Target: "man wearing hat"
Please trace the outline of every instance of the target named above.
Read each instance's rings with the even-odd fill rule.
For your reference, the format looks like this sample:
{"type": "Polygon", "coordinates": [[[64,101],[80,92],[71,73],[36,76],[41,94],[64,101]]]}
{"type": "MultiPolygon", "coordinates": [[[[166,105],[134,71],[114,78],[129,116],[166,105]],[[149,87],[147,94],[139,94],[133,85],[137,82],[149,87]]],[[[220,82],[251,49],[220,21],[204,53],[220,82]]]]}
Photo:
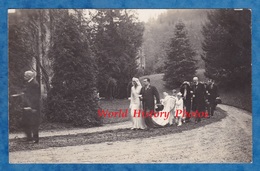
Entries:
{"type": "Polygon", "coordinates": [[[38,143],[39,141],[39,135],[40,115],[40,92],[39,85],[35,78],[36,74],[32,71],[26,71],[24,74],[25,83],[24,100],[24,105],[23,112],[22,123],[27,139],[27,141],[33,141],[34,143],[38,143]]]}

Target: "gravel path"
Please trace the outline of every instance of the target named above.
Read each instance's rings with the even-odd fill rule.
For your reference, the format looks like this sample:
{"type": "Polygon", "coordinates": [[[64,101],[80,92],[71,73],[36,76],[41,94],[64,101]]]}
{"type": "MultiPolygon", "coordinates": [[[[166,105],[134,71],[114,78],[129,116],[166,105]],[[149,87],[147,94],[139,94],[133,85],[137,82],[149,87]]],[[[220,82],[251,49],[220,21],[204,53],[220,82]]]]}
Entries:
{"type": "Polygon", "coordinates": [[[228,115],[222,121],[210,124],[193,130],[185,131],[180,134],[169,134],[167,135],[144,139],[136,139],[125,141],[121,141],[110,143],[91,144],[87,145],[64,147],[51,148],[31,151],[19,151],[9,153],[10,163],[192,163],[197,162],[195,163],[244,162],[252,162],[252,117],[250,113],[230,106],[223,105],[219,105],[220,108],[226,111],[228,115]]]}

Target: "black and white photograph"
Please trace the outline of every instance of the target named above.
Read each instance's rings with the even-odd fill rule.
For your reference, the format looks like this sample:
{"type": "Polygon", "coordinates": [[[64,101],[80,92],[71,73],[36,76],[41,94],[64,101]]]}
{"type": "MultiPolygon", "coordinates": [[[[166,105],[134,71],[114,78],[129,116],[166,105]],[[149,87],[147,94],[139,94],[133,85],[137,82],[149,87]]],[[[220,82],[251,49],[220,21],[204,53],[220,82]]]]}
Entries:
{"type": "Polygon", "coordinates": [[[227,9],[8,9],[8,76],[9,164],[24,163],[65,163],[72,164],[141,163],[145,164],[154,163],[252,163],[252,59],[251,9],[227,9]]]}

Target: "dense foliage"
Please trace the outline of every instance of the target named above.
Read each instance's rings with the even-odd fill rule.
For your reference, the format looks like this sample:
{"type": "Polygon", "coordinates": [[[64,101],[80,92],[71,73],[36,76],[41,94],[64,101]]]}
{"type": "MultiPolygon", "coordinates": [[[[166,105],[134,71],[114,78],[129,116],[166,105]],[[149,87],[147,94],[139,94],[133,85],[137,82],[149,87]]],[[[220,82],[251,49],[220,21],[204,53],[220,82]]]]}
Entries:
{"type": "Polygon", "coordinates": [[[123,98],[127,97],[127,86],[132,77],[136,75],[138,66],[137,62],[138,53],[140,49],[142,42],[142,37],[144,28],[142,23],[138,22],[133,12],[125,10],[114,10],[111,9],[107,10],[98,10],[98,11],[93,19],[94,24],[92,34],[93,51],[95,54],[98,73],[98,88],[100,92],[100,95],[109,98],[123,98]]]}
{"type": "MultiPolygon", "coordinates": [[[[137,60],[142,42],[142,36],[144,28],[142,23],[137,20],[134,11],[128,10],[65,10],[16,10],[15,14],[10,14],[9,33],[9,94],[19,93],[22,89],[23,85],[23,72],[30,69],[37,71],[37,80],[41,84],[42,100],[42,116],[49,121],[71,123],[77,126],[93,126],[101,124],[101,118],[97,117],[98,104],[95,92],[99,91],[101,96],[108,98],[123,98],[127,97],[127,86],[132,77],[138,75],[138,64],[137,60]]],[[[9,102],[10,114],[10,127],[16,127],[18,123],[21,106],[21,98],[12,99],[12,97],[9,102]]]]}
{"type": "Polygon", "coordinates": [[[49,120],[54,121],[72,123],[77,126],[88,126],[99,125],[101,122],[97,115],[98,107],[94,92],[95,86],[95,77],[93,63],[87,39],[82,33],[82,25],[78,22],[77,17],[71,15],[66,11],[60,13],[60,18],[56,23],[53,39],[53,44],[50,51],[50,57],[53,61],[52,65],[54,74],[51,82],[52,88],[48,95],[48,103],[49,109],[47,114],[49,120]]]}
{"type": "Polygon", "coordinates": [[[222,86],[231,88],[244,86],[246,85],[250,85],[251,81],[251,10],[215,10],[208,13],[208,22],[204,26],[202,32],[204,36],[204,41],[202,45],[204,52],[202,58],[205,62],[206,69],[205,74],[207,78],[212,78],[218,82],[222,86]]]}
{"type": "Polygon", "coordinates": [[[35,21],[38,16],[38,12],[34,12],[27,10],[23,10],[25,11],[19,13],[19,16],[11,14],[8,21],[9,28],[8,33],[9,39],[8,44],[9,50],[8,48],[9,64],[9,83],[8,81],[9,88],[9,120],[10,130],[16,130],[19,126],[19,122],[21,118],[22,106],[22,97],[11,97],[10,95],[15,94],[21,93],[23,91],[24,83],[23,75],[26,70],[32,69],[37,57],[38,51],[37,40],[38,36],[35,21]]]}
{"type": "Polygon", "coordinates": [[[207,12],[209,10],[199,9],[200,10],[192,9],[194,10],[186,9],[169,9],[160,14],[157,19],[152,19],[145,23],[145,29],[143,39],[143,43],[142,47],[144,52],[146,65],[145,70],[145,74],[160,73],[164,73],[165,62],[167,59],[167,51],[171,42],[171,39],[174,35],[173,29],[178,21],[178,20],[182,20],[185,25],[186,29],[188,32],[187,37],[189,38],[191,46],[197,54],[193,57],[197,60],[196,66],[200,68],[204,68],[204,62],[200,56],[202,52],[201,43],[203,39],[203,35],[202,35],[201,31],[203,24],[206,20],[207,12]]]}
{"type": "Polygon", "coordinates": [[[179,21],[176,25],[174,31],[175,36],[171,39],[171,42],[168,51],[167,55],[167,59],[165,63],[165,72],[164,77],[165,85],[166,87],[171,89],[176,87],[180,85],[183,81],[188,81],[193,79],[191,78],[195,75],[196,71],[196,61],[193,59],[196,54],[192,48],[190,44],[189,40],[187,36],[187,31],[183,22],[179,21]]]}

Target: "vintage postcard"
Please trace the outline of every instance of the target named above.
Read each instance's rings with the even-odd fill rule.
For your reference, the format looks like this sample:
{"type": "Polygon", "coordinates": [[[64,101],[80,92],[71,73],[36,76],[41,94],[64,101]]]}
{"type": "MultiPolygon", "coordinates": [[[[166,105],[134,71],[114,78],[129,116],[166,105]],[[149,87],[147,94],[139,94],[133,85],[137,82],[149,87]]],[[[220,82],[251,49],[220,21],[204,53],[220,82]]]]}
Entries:
{"type": "Polygon", "coordinates": [[[7,47],[6,51],[8,62],[4,63],[8,71],[6,83],[6,107],[2,120],[7,122],[1,136],[7,141],[1,146],[3,156],[0,168],[20,170],[17,164],[24,164],[21,169],[51,169],[51,164],[61,164],[53,169],[82,170],[89,168],[102,170],[111,166],[110,170],[125,169],[142,169],[149,170],[152,165],[155,170],[167,170],[180,169],[185,166],[187,170],[204,170],[206,164],[213,168],[230,169],[238,165],[245,169],[255,169],[255,158],[259,154],[252,149],[255,145],[254,124],[258,119],[254,114],[254,79],[255,71],[254,66],[257,62],[253,47],[256,41],[254,35],[255,14],[253,4],[241,6],[203,6],[189,5],[187,9],[181,5],[177,7],[171,6],[167,7],[163,4],[147,8],[142,1],[141,6],[126,5],[120,6],[102,6],[94,5],[90,7],[74,5],[61,7],[53,6],[19,8],[10,4],[6,10],[6,29],[7,47]]]}

